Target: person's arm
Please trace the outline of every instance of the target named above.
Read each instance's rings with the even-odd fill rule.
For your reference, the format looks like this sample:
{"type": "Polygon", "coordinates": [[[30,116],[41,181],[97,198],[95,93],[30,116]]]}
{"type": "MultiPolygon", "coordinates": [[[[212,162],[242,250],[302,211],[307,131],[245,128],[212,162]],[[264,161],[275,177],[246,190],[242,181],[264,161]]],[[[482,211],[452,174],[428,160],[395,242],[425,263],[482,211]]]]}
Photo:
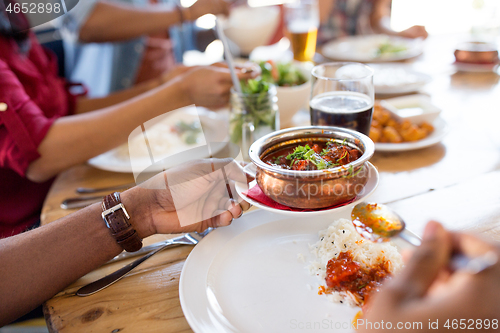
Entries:
{"type": "Polygon", "coordinates": [[[184,8],[178,9],[174,6],[153,5],[143,8],[118,3],[109,1],[101,1],[97,2],[89,16],[79,31],[79,39],[84,42],[108,42],[128,40],[152,33],[169,30],[168,28],[185,20],[193,20],[203,15],[210,13],[215,14],[228,14],[228,4],[223,0],[198,0],[194,5],[188,8],[184,8]]]}
{"type": "MultiPolygon", "coordinates": [[[[160,77],[137,85],[131,88],[120,91],[101,98],[89,98],[83,97],[78,100],[75,113],[82,113],[96,110],[108,107],[128,100],[155,88],[188,72],[199,68],[201,66],[191,66],[177,65],[177,66],[160,77]]],[[[260,72],[260,67],[253,63],[246,63],[242,65],[236,65],[236,69],[240,70],[243,73],[255,73],[252,75],[258,75],[260,72]]],[[[227,63],[215,63],[209,66],[214,68],[216,67],[228,70],[227,63]]]]}
{"type": "MultiPolygon", "coordinates": [[[[80,277],[99,267],[122,251],[121,247],[117,244],[101,217],[102,208],[99,204],[95,204],[42,227],[5,239],[0,239],[0,307],[0,327],[28,312],[80,277]]],[[[238,218],[250,205],[244,202],[219,205],[229,199],[227,192],[217,193],[214,189],[226,187],[222,173],[212,173],[211,162],[218,163],[211,160],[198,162],[162,173],[154,177],[139,187],[135,187],[122,193],[121,200],[131,217],[130,222],[141,239],[156,233],[173,233],[204,230],[208,227],[217,227],[229,225],[233,218],[238,218]],[[196,216],[183,228],[179,224],[177,209],[185,207],[202,207],[208,214],[196,216]],[[191,180],[182,187],[185,196],[180,198],[178,194],[175,198],[177,207],[173,205],[173,190],[169,189],[165,182],[170,176],[176,179],[191,174],[191,180]],[[208,173],[202,172],[209,169],[208,173]]],[[[241,180],[240,170],[234,162],[224,163],[228,179],[241,180]]]]}
{"type": "Polygon", "coordinates": [[[428,34],[424,26],[416,25],[402,31],[395,31],[391,28],[390,24],[391,8],[392,0],[376,0],[373,4],[372,11],[370,15],[370,23],[372,28],[375,33],[378,33],[392,35],[410,38],[416,38],[420,37],[425,38],[429,35],[428,34]]]}
{"type": "MultiPolygon", "coordinates": [[[[130,133],[138,126],[148,120],[172,110],[192,104],[209,107],[221,107],[227,104],[232,83],[228,68],[212,67],[200,67],[170,81],[163,85],[130,100],[104,109],[60,118],[55,121],[38,147],[39,158],[31,162],[26,172],[26,178],[36,182],[42,182],[51,178],[67,168],[80,163],[109,150],[126,141],[130,133]]],[[[240,79],[252,77],[252,73],[240,73],[240,79]]]]}
{"type": "Polygon", "coordinates": [[[318,0],[319,13],[320,17],[320,24],[323,24],[327,22],[334,4],[336,0],[318,0]]]}
{"type": "Polygon", "coordinates": [[[92,111],[109,107],[131,99],[153,89],[158,87],[179,75],[186,74],[184,73],[199,67],[190,67],[179,65],[167,73],[156,79],[154,79],[141,83],[130,88],[119,91],[100,98],[92,98],[82,97],[78,99],[76,107],[75,113],[82,113],[92,111]]]}

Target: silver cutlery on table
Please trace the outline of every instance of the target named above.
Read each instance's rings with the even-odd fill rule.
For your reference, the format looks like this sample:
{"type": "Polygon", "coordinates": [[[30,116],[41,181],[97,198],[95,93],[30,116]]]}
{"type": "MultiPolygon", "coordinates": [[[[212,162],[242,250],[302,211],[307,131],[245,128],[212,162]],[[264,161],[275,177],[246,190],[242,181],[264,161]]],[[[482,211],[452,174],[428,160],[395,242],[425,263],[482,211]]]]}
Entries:
{"type": "Polygon", "coordinates": [[[79,187],[76,189],[76,193],[82,194],[86,194],[102,192],[110,192],[116,190],[126,189],[132,187],[136,185],[135,183],[129,183],[125,184],[99,188],[83,187],[79,187]]]}
{"type": "Polygon", "coordinates": [[[63,209],[70,209],[81,208],[85,207],[94,203],[100,202],[103,200],[103,196],[88,196],[86,197],[80,197],[68,198],[63,201],[60,206],[63,209]]]}
{"type": "Polygon", "coordinates": [[[157,253],[169,247],[177,245],[195,245],[214,228],[209,228],[201,233],[191,233],[165,241],[158,247],[155,250],[114,272],[79,289],[75,294],[79,296],[88,296],[102,290],[118,281],[136,267],[157,253]]]}
{"type": "Polygon", "coordinates": [[[107,262],[109,263],[115,262],[145,254],[155,250],[162,247],[167,244],[171,245],[173,247],[179,245],[185,245],[185,234],[177,237],[170,239],[154,243],[150,245],[142,247],[141,249],[135,252],[123,252],[116,256],[112,259],[107,262]]]}

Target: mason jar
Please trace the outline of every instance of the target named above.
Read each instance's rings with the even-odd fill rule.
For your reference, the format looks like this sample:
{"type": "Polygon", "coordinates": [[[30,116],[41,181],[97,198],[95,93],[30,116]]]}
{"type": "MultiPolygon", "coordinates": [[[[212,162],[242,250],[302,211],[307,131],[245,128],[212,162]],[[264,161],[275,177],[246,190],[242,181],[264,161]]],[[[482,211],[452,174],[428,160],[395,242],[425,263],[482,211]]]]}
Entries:
{"type": "Polygon", "coordinates": [[[254,141],[264,136],[279,129],[279,112],[277,104],[277,92],[275,86],[271,86],[267,92],[256,94],[240,94],[231,88],[230,103],[231,107],[230,118],[230,140],[241,148],[243,159],[249,161],[248,152],[251,145],[254,141]]]}

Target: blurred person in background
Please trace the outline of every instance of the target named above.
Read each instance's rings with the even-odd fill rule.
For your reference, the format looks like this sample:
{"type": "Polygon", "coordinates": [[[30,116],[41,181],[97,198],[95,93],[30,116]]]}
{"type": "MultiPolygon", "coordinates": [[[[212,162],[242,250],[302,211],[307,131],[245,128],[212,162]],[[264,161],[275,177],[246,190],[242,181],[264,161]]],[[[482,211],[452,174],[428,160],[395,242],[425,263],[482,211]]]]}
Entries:
{"type": "Polygon", "coordinates": [[[320,28],[318,32],[318,43],[322,44],[333,39],[347,36],[371,34],[384,34],[410,38],[426,38],[428,34],[425,27],[416,25],[399,32],[393,30],[390,26],[390,20],[392,0],[318,0],[320,11],[320,28]]]}
{"type": "MultiPolygon", "coordinates": [[[[76,165],[126,142],[132,130],[146,121],[164,113],[181,107],[194,104],[207,107],[219,107],[227,105],[232,84],[230,72],[226,67],[213,66],[179,69],[169,76],[149,81],[102,99],[89,99],[71,94],[69,83],[57,76],[58,69],[54,55],[41,47],[30,30],[28,22],[22,14],[6,13],[3,0],[0,4],[0,238],[9,237],[34,227],[39,223],[41,208],[54,176],[71,166],[76,165]]],[[[248,78],[253,75],[239,69],[238,74],[241,79],[248,78]]]]}
{"type": "MultiPolygon", "coordinates": [[[[193,28],[188,26],[189,23],[206,14],[228,14],[229,6],[225,0],[198,0],[190,7],[184,8],[175,0],[85,0],[80,2],[63,17],[63,34],[65,53],[66,75],[71,81],[82,82],[89,87],[90,96],[104,96],[111,92],[119,91],[149,80],[161,77],[176,67],[173,44],[170,32],[186,23],[188,38],[195,39],[193,28]]],[[[178,34],[177,43],[183,43],[183,34],[178,34]]]]}

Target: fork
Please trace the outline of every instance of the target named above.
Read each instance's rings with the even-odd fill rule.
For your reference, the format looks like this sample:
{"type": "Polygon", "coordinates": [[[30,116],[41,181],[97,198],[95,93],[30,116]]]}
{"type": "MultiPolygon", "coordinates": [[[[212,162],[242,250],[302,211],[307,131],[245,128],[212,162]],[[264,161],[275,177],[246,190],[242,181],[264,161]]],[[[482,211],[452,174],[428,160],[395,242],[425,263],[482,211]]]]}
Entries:
{"type": "Polygon", "coordinates": [[[102,192],[108,192],[116,190],[121,190],[126,189],[132,187],[136,185],[136,183],[128,183],[124,184],[113,186],[97,188],[85,187],[79,187],[76,189],[76,193],[81,194],[86,194],[102,192]]]}
{"type": "Polygon", "coordinates": [[[204,237],[215,228],[207,228],[203,233],[190,233],[170,240],[166,240],[162,246],[142,257],[114,272],[79,289],[75,294],[79,296],[88,296],[98,292],[117,282],[132,270],[139,265],[157,253],[169,247],[176,245],[196,245],[204,237]]]}

